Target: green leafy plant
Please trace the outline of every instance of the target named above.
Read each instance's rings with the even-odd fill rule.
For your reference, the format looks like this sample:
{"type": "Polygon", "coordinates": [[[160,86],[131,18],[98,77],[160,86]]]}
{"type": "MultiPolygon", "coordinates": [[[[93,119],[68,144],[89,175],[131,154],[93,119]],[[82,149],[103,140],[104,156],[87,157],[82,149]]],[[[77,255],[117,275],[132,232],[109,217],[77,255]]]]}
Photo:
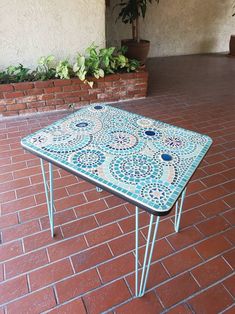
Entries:
{"type": "Polygon", "coordinates": [[[44,56],[39,59],[37,68],[36,69],[33,73],[35,80],[46,80],[55,78],[56,71],[55,70],[54,63],[55,57],[52,55],[50,55],[46,57],[44,56]]]}
{"type": "Polygon", "coordinates": [[[112,47],[108,48],[103,48],[99,50],[100,66],[104,71],[106,75],[107,74],[113,73],[113,68],[112,70],[111,64],[113,57],[113,55],[115,51],[115,47],[112,47]]]}
{"type": "Polygon", "coordinates": [[[87,70],[86,63],[86,59],[84,55],[78,54],[76,63],[73,66],[73,70],[76,76],[82,81],[86,84],[89,84],[91,88],[92,86],[93,88],[93,82],[91,81],[86,80],[87,70]]]}
{"type": "Polygon", "coordinates": [[[85,60],[85,65],[87,69],[87,74],[91,76],[93,76],[98,79],[100,77],[104,77],[104,71],[101,66],[101,60],[100,51],[97,51],[98,46],[95,46],[93,43],[91,46],[86,49],[86,52],[87,56],[85,60]]]}
{"type": "Polygon", "coordinates": [[[6,71],[1,71],[0,74],[0,84],[8,84],[9,82],[9,75],[7,75],[6,71]]]}
{"type": "Polygon", "coordinates": [[[64,60],[60,61],[58,65],[56,67],[56,74],[55,76],[60,78],[61,79],[70,79],[70,78],[72,75],[72,67],[69,62],[68,60],[64,60]]]}
{"type": "Polygon", "coordinates": [[[6,71],[7,75],[9,75],[10,81],[20,82],[27,81],[31,79],[30,70],[31,69],[26,68],[21,64],[17,65],[19,66],[9,66],[6,71]]]}
{"type": "Polygon", "coordinates": [[[129,59],[124,56],[124,47],[118,50],[114,47],[104,48],[99,49],[99,47],[93,44],[87,48],[84,55],[80,54],[77,55],[76,61],[72,66],[67,59],[59,61],[60,62],[56,64],[54,56],[50,55],[46,57],[42,57],[39,59],[37,68],[32,72],[21,64],[17,66],[10,66],[5,70],[0,72],[0,84],[28,81],[43,80],[47,80],[57,78],[64,79],[68,79],[72,77],[77,77],[82,81],[92,87],[94,86],[91,77],[95,77],[96,79],[103,78],[105,75],[118,72],[126,72],[137,71],[140,63],[136,60],[129,59]]]}
{"type": "MultiPolygon", "coordinates": [[[[154,1],[150,0],[132,0],[124,1],[126,0],[121,0],[121,2],[115,5],[115,7],[119,7],[121,9],[116,20],[121,19],[122,22],[126,24],[129,23],[132,25],[132,36],[134,41],[140,42],[139,21],[139,17],[140,19],[141,15],[144,20],[147,8],[148,3],[152,3],[154,1]]],[[[158,3],[159,3],[160,0],[154,0],[158,3]]]]}

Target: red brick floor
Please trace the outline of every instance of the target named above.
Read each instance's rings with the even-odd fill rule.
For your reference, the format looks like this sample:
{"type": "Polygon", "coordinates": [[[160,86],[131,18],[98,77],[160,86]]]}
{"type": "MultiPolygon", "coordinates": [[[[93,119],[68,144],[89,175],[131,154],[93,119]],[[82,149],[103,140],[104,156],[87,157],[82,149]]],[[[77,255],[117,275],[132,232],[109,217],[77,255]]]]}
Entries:
{"type": "MultiPolygon", "coordinates": [[[[120,199],[105,192],[97,193],[95,187],[59,169],[55,169],[56,222],[56,237],[51,240],[38,158],[23,151],[19,143],[21,137],[47,125],[65,114],[61,113],[7,119],[0,121],[0,241],[0,313],[102,313],[198,313],[234,313],[235,281],[234,271],[235,263],[235,232],[234,228],[235,216],[235,60],[222,55],[204,55],[153,59],[149,61],[150,77],[149,97],[147,99],[117,104],[119,107],[210,135],[215,142],[190,183],[179,235],[173,232],[172,214],[161,220],[157,250],[155,251],[147,287],[148,291],[142,299],[133,298],[134,282],[134,208],[120,199]]],[[[141,216],[141,261],[146,237],[147,214],[143,212],[141,216]]]]}

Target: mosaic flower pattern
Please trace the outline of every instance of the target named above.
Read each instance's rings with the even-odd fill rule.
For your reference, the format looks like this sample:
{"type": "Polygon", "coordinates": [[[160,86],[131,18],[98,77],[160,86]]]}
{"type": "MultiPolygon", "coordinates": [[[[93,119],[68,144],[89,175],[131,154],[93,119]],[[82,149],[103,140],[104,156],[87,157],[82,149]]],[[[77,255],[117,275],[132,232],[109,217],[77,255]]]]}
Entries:
{"type": "Polygon", "coordinates": [[[105,155],[99,151],[95,150],[82,150],[69,156],[69,160],[71,163],[79,168],[81,167],[85,169],[95,169],[99,166],[103,164],[105,160],[105,155]]]}
{"type": "Polygon", "coordinates": [[[87,179],[123,197],[137,205],[157,214],[168,213],[177,199],[212,143],[211,139],[207,136],[179,128],[170,125],[121,110],[117,108],[101,104],[94,104],[78,111],[33,134],[26,137],[22,140],[23,147],[43,158],[55,163],[70,171],[87,179]]]}
{"type": "Polygon", "coordinates": [[[121,181],[125,183],[131,184],[135,184],[139,182],[139,180],[145,180],[152,177],[154,178],[159,175],[162,170],[163,169],[159,169],[159,166],[153,162],[152,158],[144,155],[140,155],[136,154],[138,155],[133,155],[118,157],[111,162],[110,169],[112,175],[116,180],[121,181]]]}

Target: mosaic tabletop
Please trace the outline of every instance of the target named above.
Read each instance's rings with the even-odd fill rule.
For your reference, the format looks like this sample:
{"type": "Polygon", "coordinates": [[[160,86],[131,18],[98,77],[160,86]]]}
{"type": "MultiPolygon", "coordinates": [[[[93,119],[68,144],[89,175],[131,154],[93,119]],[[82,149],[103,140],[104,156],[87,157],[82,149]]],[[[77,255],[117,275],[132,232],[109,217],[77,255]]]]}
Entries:
{"type": "Polygon", "coordinates": [[[22,146],[31,152],[109,191],[154,214],[161,215],[169,212],[212,143],[211,139],[207,136],[177,127],[116,108],[111,106],[97,104],[83,108],[37,132],[22,139],[22,146]]]}

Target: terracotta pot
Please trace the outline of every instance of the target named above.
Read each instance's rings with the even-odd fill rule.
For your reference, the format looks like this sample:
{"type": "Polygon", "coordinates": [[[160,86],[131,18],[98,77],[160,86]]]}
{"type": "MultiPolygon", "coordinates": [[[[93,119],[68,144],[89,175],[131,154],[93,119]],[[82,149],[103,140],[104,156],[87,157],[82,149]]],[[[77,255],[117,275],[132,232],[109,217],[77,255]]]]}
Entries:
{"type": "Polygon", "coordinates": [[[230,50],[230,54],[231,56],[235,56],[235,35],[231,35],[230,40],[229,46],[230,50]]]}
{"type": "Polygon", "coordinates": [[[150,46],[150,42],[146,40],[140,40],[139,44],[138,42],[131,39],[124,39],[120,42],[122,46],[126,46],[128,49],[126,53],[126,55],[128,58],[137,59],[142,65],[145,64],[148,54],[150,46]]]}

